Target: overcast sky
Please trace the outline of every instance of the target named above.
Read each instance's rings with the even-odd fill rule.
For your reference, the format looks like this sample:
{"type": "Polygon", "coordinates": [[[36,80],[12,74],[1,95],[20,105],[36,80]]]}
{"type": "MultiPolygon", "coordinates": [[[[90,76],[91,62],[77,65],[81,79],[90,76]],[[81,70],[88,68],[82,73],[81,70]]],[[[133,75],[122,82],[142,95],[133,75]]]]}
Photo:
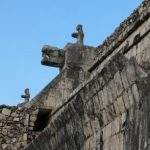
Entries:
{"type": "Polygon", "coordinates": [[[84,0],[17,0],[0,0],[0,71],[0,104],[15,105],[24,101],[20,97],[26,87],[30,88],[31,97],[33,97],[47,84],[58,74],[58,69],[50,67],[43,66],[40,64],[41,60],[41,49],[43,45],[47,44],[61,48],[65,46],[67,42],[75,42],[75,40],[70,36],[72,32],[74,32],[77,24],[83,24],[85,35],[85,44],[87,45],[96,46],[100,45],[105,38],[111,34],[120,23],[130,15],[133,11],[143,0],[84,0]]]}

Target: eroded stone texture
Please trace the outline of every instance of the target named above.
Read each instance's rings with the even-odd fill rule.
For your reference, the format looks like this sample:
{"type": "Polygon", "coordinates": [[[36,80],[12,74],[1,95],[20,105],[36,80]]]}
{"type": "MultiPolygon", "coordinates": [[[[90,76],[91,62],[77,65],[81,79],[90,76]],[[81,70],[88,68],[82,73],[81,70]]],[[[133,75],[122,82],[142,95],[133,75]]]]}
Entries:
{"type": "MultiPolygon", "coordinates": [[[[150,84],[150,74],[147,74],[147,77],[142,78],[137,72],[140,66],[139,66],[136,61],[133,57],[129,60],[125,58],[118,61],[117,57],[124,57],[120,55],[116,55],[112,60],[112,63],[119,62],[122,67],[119,74],[122,74],[122,72],[130,70],[131,68],[135,70],[134,78],[136,79],[131,82],[127,79],[128,83],[129,83],[128,87],[122,84],[121,76],[118,78],[119,82],[119,86],[121,85],[122,89],[120,93],[120,88],[116,88],[116,97],[112,97],[112,100],[105,104],[100,101],[104,101],[109,98],[105,94],[98,96],[100,91],[104,92],[103,89],[107,89],[112,82],[112,80],[116,80],[116,76],[118,76],[118,71],[114,72],[113,77],[104,82],[108,82],[101,88],[102,85],[97,86],[96,90],[92,90],[94,87],[91,85],[96,85],[98,80],[99,76],[103,70],[103,69],[94,76],[91,79],[87,84],[88,90],[90,93],[86,93],[87,88],[83,90],[78,91],[78,93],[68,100],[51,118],[49,126],[42,132],[41,136],[45,136],[49,135],[51,143],[47,144],[47,138],[43,139],[42,145],[38,145],[38,148],[42,150],[45,146],[49,149],[67,149],[71,150],[82,149],[97,149],[106,150],[110,149],[115,150],[126,150],[149,149],[148,140],[150,138],[148,134],[145,135],[143,130],[149,126],[149,117],[145,118],[142,116],[149,113],[148,109],[149,105],[145,107],[144,103],[149,102],[144,99],[149,97],[145,91],[150,92],[149,82],[150,84]],[[99,104],[104,104],[103,109],[100,109],[99,104]],[[143,106],[146,110],[142,113],[141,112],[143,106]],[[144,91],[142,86],[145,87],[144,91]],[[130,65],[132,64],[136,64],[138,65],[130,65]],[[136,113],[137,110],[140,113],[136,113]],[[140,144],[135,144],[138,142],[140,144]],[[145,137],[143,140],[143,136],[145,137]],[[145,142],[143,145],[143,141],[145,142]],[[92,88],[89,87],[92,86],[92,88]],[[128,105],[125,104],[128,103],[128,105]]],[[[26,149],[28,150],[32,149],[36,149],[37,144],[41,137],[37,137],[26,149]]],[[[108,63],[104,67],[108,68],[112,64],[108,63]]],[[[146,73],[146,72],[142,67],[141,69],[146,73]]],[[[118,70],[120,67],[118,65],[118,70]]],[[[147,133],[149,132],[146,130],[147,133]]]]}
{"type": "Polygon", "coordinates": [[[0,106],[0,149],[10,149],[43,150],[150,150],[150,136],[149,132],[150,126],[150,106],[149,102],[150,94],[150,73],[149,69],[150,51],[149,52],[150,46],[149,42],[150,36],[150,20],[149,16],[150,12],[150,1],[145,0],[135,12],[126,20],[120,26],[110,37],[105,40],[103,44],[96,49],[91,47],[76,43],[77,44],[67,44],[63,51],[57,48],[47,46],[43,48],[43,55],[44,59],[43,64],[61,68],[60,74],[43,89],[33,100],[28,103],[23,104],[16,107],[12,107],[0,106]]]}
{"type": "Polygon", "coordinates": [[[20,150],[22,149],[35,138],[36,135],[38,135],[38,132],[35,132],[32,127],[32,130],[31,128],[36,120],[30,119],[29,121],[29,118],[34,118],[32,117],[34,114],[35,118],[37,116],[34,112],[39,110],[34,109],[28,110],[22,105],[15,106],[13,107],[3,105],[1,106],[0,107],[0,149],[9,150],[20,150]],[[33,114],[32,112],[33,110],[33,114]],[[24,123],[25,122],[27,123],[24,123]]]}
{"type": "Polygon", "coordinates": [[[58,48],[47,45],[45,45],[44,47],[43,45],[42,52],[42,56],[43,58],[41,62],[43,65],[51,66],[56,67],[62,68],[64,64],[65,57],[65,53],[64,50],[62,50],[58,48]]]}
{"type": "MultiPolygon", "coordinates": [[[[59,75],[46,86],[33,100],[33,101],[28,104],[29,108],[35,105],[41,108],[53,108],[53,110],[57,109],[57,107],[61,106],[64,102],[67,97],[75,88],[89,77],[89,73],[87,71],[89,67],[89,66],[93,61],[95,57],[95,53],[94,48],[89,46],[69,43],[64,47],[64,53],[63,57],[64,61],[61,67],[61,71],[59,75]]],[[[43,51],[52,51],[50,57],[52,57],[52,53],[56,53],[56,58],[59,59],[59,52],[55,52],[57,51],[61,51],[53,47],[53,49],[46,46],[43,51]]],[[[56,60],[56,64],[60,62],[56,60]]],[[[50,64],[51,63],[51,59],[49,59],[50,64]]]]}
{"type": "Polygon", "coordinates": [[[78,33],[72,33],[72,37],[76,38],[77,40],[77,44],[79,45],[83,45],[84,39],[84,35],[82,27],[84,27],[80,24],[78,24],[76,28],[77,32],[78,33]]]}

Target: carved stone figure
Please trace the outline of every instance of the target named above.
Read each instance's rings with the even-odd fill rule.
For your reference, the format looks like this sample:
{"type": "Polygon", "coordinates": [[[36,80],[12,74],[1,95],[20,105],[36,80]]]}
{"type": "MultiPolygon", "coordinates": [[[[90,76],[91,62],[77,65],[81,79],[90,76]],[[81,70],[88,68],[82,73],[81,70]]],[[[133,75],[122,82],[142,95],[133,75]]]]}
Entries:
{"type": "Polygon", "coordinates": [[[30,97],[30,93],[28,88],[26,88],[24,92],[26,94],[22,95],[21,94],[21,98],[24,98],[25,102],[25,103],[29,102],[30,97]]]}
{"type": "Polygon", "coordinates": [[[77,32],[73,33],[72,32],[72,37],[77,38],[77,44],[82,45],[83,45],[84,35],[83,31],[82,26],[81,24],[78,24],[76,28],[77,32]]]}
{"type": "Polygon", "coordinates": [[[49,45],[45,45],[44,47],[43,45],[42,52],[42,56],[43,58],[41,62],[43,65],[51,66],[56,67],[62,68],[64,64],[65,58],[65,51],[62,49],[56,48],[58,47],[53,47],[49,45]]]}

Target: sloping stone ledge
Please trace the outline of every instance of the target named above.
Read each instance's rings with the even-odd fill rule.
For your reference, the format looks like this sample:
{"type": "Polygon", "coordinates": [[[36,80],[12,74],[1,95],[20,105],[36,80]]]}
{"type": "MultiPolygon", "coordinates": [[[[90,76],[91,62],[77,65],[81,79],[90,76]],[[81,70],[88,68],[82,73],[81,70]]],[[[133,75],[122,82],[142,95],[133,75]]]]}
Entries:
{"type": "Polygon", "coordinates": [[[120,27],[117,28],[114,33],[107,38],[106,39],[101,45],[96,48],[97,54],[98,56],[96,57],[94,62],[89,69],[90,72],[95,69],[98,64],[99,64],[109,55],[126,39],[145,21],[150,17],[150,2],[149,0],[145,0],[126,20],[121,23],[120,27]]]}
{"type": "Polygon", "coordinates": [[[68,147],[68,149],[83,149],[84,144],[87,142],[88,138],[93,138],[97,131],[101,139],[101,143],[92,145],[102,147],[103,145],[107,146],[107,139],[111,136],[116,136],[116,134],[121,134],[124,125],[123,125],[126,120],[124,115],[126,115],[127,110],[142,103],[142,100],[145,96],[150,90],[150,75],[146,72],[140,67],[139,67],[134,58],[129,59],[131,60],[126,59],[123,55],[117,55],[109,62],[108,62],[102,70],[91,77],[88,82],[85,83],[69,97],[64,104],[60,107],[51,115],[51,119],[49,124],[42,132],[26,149],[29,150],[38,148],[42,150],[43,149],[56,149],[68,147]],[[95,124],[90,124],[91,129],[86,129],[89,122],[95,124]],[[115,129],[113,131],[109,132],[110,127],[109,124],[115,129]],[[41,137],[44,137],[41,143],[41,137]],[[70,138],[74,135],[74,139],[70,138]]]}

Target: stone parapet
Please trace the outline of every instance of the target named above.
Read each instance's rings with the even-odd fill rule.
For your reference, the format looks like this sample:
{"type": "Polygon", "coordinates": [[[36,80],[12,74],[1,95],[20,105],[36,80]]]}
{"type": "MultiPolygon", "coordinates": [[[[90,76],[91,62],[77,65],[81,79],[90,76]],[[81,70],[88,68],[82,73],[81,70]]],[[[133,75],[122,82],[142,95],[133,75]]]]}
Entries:
{"type": "MultiPolygon", "coordinates": [[[[143,102],[150,90],[149,84],[150,80],[150,74],[145,70],[139,66],[134,58],[130,58],[129,60],[122,55],[115,55],[111,60],[111,61],[106,64],[102,70],[94,75],[85,83],[80,88],[76,89],[79,92],[74,92],[66,101],[58,110],[51,114],[49,125],[42,131],[41,135],[29,144],[26,149],[29,150],[37,149],[37,145],[40,150],[47,149],[66,149],[70,150],[79,149],[100,149],[107,150],[111,148],[121,150],[125,149],[134,150],[134,145],[129,147],[127,143],[133,139],[137,142],[140,138],[140,143],[142,143],[142,139],[137,135],[144,136],[142,132],[143,128],[138,129],[136,130],[137,134],[136,139],[134,134],[129,134],[128,128],[129,126],[132,131],[133,125],[132,123],[134,120],[133,116],[135,115],[131,110],[136,110],[140,112],[140,106],[143,102]],[[42,144],[38,144],[42,136],[43,138],[42,144]],[[143,86],[144,86],[146,90],[143,90],[143,86]],[[133,113],[127,113],[131,111],[133,113]]],[[[137,147],[144,150],[144,145],[140,144],[137,147]]],[[[144,112],[143,115],[136,118],[140,121],[143,119],[144,112]]],[[[147,117],[148,111],[147,113],[145,109],[145,114],[147,117]]],[[[147,140],[150,138],[148,135],[147,140]]],[[[145,101],[146,104],[149,101],[145,101]]],[[[147,125],[143,125],[144,128],[147,125]]],[[[149,118],[145,118],[146,120],[149,118]]],[[[147,123],[148,126],[148,120],[147,123]]]]}
{"type": "MultiPolygon", "coordinates": [[[[95,69],[95,67],[99,64],[107,57],[118,47],[136,30],[150,17],[150,1],[148,0],[144,0],[142,4],[125,20],[121,23],[119,27],[107,38],[106,39],[103,43],[96,48],[97,53],[97,57],[96,57],[94,62],[92,64],[89,70],[91,71],[95,69]]],[[[145,27],[144,29],[146,29],[145,27]]]]}

